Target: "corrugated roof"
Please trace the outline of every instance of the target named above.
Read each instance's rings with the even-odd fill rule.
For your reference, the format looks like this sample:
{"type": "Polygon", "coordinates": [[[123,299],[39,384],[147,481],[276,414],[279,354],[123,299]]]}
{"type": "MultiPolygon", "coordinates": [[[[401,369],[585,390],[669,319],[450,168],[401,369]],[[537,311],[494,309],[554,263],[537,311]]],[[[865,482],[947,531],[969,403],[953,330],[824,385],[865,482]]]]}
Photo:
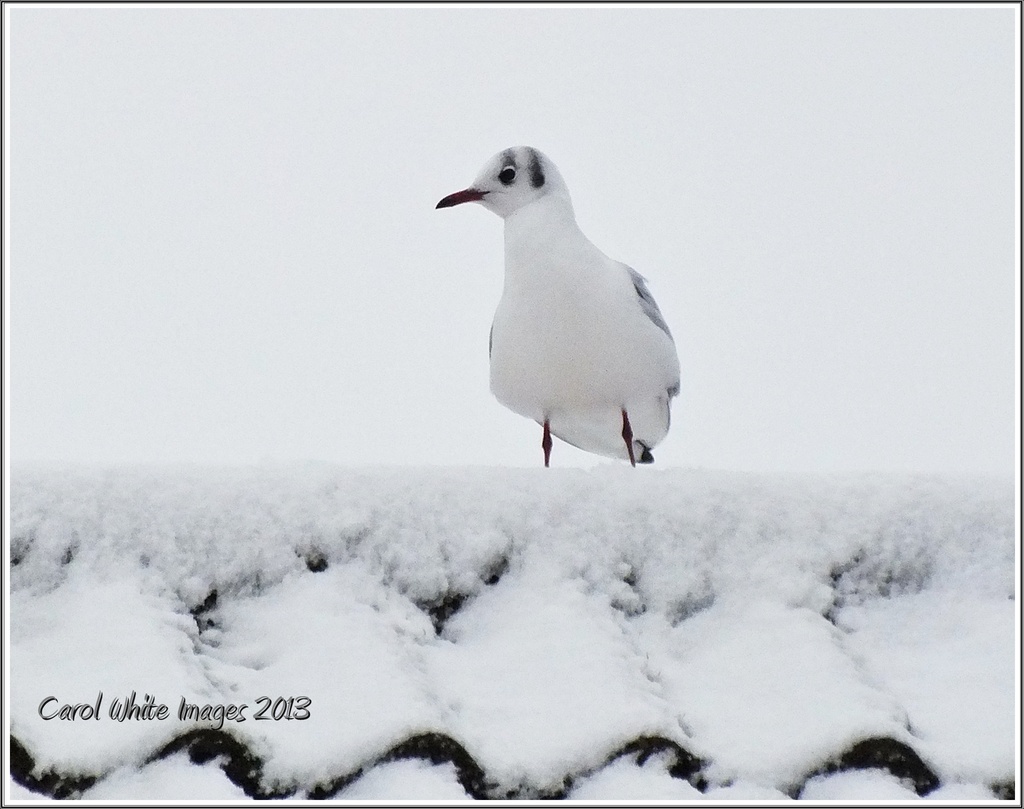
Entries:
{"type": "Polygon", "coordinates": [[[751,799],[884,797],[1011,798],[1016,794],[1014,506],[1012,480],[894,476],[790,477],[670,470],[348,470],[312,466],[241,469],[16,470],[11,492],[11,796],[126,798],[402,798],[751,799]],[[99,718],[45,719],[65,705],[97,705],[99,718]],[[131,694],[154,718],[115,718],[131,694]]]}

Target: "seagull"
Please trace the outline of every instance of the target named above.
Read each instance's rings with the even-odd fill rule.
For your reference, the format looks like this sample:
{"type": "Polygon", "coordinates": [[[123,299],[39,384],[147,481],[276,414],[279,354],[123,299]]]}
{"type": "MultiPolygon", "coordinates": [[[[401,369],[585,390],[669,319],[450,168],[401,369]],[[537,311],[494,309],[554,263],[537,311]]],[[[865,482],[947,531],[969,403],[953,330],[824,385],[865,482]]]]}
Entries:
{"type": "Polygon", "coordinates": [[[653,462],[652,448],[666,436],[670,425],[670,403],[680,390],[680,370],[674,340],[644,277],[630,267],[606,256],[584,235],[577,224],[568,189],[554,162],[535,148],[522,146],[506,149],[489,160],[470,187],[440,199],[438,209],[475,201],[504,219],[505,271],[503,292],[492,322],[489,345],[491,391],[503,406],[541,425],[545,468],[550,465],[552,435],[583,450],[611,458],[628,459],[631,464],[653,462]]]}

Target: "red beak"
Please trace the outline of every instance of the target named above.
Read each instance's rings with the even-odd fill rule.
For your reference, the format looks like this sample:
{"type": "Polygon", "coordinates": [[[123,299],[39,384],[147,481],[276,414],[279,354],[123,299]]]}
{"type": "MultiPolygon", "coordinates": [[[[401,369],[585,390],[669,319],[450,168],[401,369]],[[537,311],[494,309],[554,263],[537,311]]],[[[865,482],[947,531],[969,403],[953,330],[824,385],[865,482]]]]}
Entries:
{"type": "Polygon", "coordinates": [[[481,191],[473,188],[469,188],[444,197],[437,203],[436,209],[451,207],[462,203],[478,201],[482,200],[487,192],[481,191]]]}

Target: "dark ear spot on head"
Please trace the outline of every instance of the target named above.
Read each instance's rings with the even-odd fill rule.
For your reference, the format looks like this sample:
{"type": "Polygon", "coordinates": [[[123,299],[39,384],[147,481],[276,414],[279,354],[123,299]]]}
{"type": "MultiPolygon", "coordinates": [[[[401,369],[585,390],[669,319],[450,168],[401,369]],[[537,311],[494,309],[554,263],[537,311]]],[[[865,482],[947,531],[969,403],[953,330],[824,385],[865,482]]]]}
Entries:
{"type": "Polygon", "coordinates": [[[545,183],[545,177],[543,172],[543,168],[541,164],[540,156],[537,151],[531,148],[529,150],[529,164],[528,168],[529,172],[531,185],[535,188],[540,188],[545,183]]]}

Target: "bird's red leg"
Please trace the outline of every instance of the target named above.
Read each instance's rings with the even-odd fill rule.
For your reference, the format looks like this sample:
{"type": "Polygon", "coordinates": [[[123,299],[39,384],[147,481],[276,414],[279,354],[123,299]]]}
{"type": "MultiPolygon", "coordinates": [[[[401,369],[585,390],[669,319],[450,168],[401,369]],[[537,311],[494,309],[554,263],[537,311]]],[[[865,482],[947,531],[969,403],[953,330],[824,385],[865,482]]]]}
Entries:
{"type": "Polygon", "coordinates": [[[549,467],[550,454],[552,446],[552,441],[550,431],[549,421],[546,418],[543,424],[543,431],[542,446],[544,453],[544,463],[545,467],[549,467]]]}
{"type": "Polygon", "coordinates": [[[623,425],[622,430],[622,435],[627,447],[629,459],[632,466],[636,466],[633,447],[633,434],[626,410],[623,407],[622,412],[623,425]]]}

